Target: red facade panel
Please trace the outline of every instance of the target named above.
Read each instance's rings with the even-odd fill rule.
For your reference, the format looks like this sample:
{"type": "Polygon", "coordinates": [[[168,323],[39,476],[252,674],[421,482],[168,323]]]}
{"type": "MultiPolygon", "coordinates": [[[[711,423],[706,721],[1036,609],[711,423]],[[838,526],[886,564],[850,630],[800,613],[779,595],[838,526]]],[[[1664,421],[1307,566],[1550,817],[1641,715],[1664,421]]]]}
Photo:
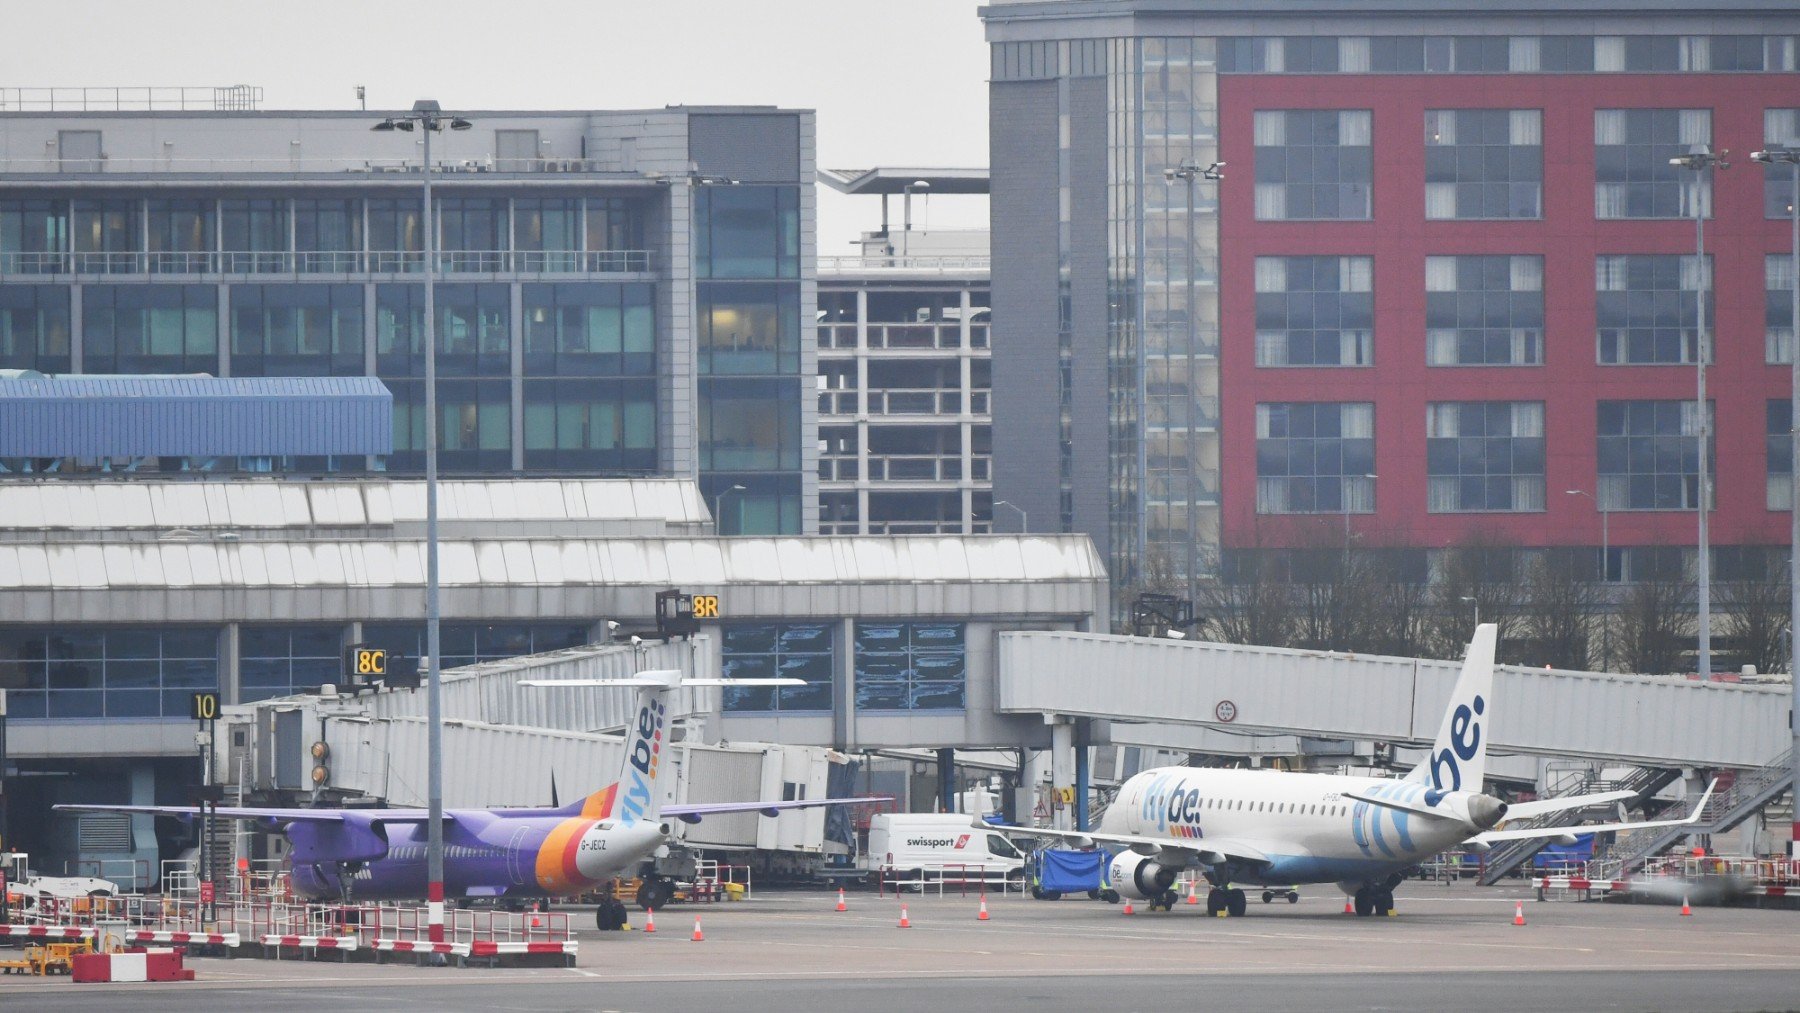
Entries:
{"type": "MultiPolygon", "coordinates": [[[[1729,149],[1734,168],[1717,173],[1706,240],[1716,284],[1715,363],[1707,375],[1718,424],[1714,545],[1785,543],[1789,516],[1765,509],[1765,401],[1789,396],[1789,368],[1764,363],[1764,255],[1790,252],[1788,223],[1763,218],[1763,170],[1747,157],[1763,143],[1763,109],[1796,104],[1793,75],[1672,75],[1368,76],[1227,75],[1219,88],[1220,151],[1232,174],[1221,188],[1222,541],[1226,548],[1290,546],[1315,542],[1322,532],[1342,532],[1342,516],[1259,516],[1256,511],[1255,404],[1281,401],[1369,401],[1376,404],[1377,512],[1351,518],[1368,545],[1445,546],[1479,530],[1526,545],[1599,544],[1601,523],[1594,502],[1563,490],[1596,490],[1596,403],[1616,399],[1693,399],[1696,388],[1693,366],[1601,366],[1596,362],[1594,264],[1600,254],[1694,252],[1693,220],[1597,221],[1594,211],[1594,111],[1607,108],[1711,108],[1714,147],[1729,149]],[[1356,222],[1265,222],[1254,218],[1252,119],[1258,109],[1370,109],[1374,152],[1373,220],[1356,222]],[[1431,513],[1427,511],[1426,403],[1455,400],[1540,400],[1546,403],[1546,511],[1538,513],[1431,513]],[[1255,366],[1254,261],[1258,255],[1373,255],[1376,365],[1362,368],[1255,366]],[[1428,221],[1424,209],[1424,111],[1467,107],[1543,110],[1544,219],[1536,221],[1428,221]],[[1427,255],[1527,254],[1544,256],[1545,347],[1542,367],[1427,367],[1424,266],[1427,255]]],[[[1693,544],[1697,535],[1692,511],[1613,512],[1612,544],[1693,544]]]]}

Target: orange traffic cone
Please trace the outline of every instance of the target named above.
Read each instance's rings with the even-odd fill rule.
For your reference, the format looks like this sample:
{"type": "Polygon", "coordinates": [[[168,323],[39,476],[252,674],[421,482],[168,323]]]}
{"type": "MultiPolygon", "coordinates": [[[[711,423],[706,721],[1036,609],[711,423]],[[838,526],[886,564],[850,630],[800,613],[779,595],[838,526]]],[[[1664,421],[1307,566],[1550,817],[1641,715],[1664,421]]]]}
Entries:
{"type": "Polygon", "coordinates": [[[986,902],[985,893],[982,893],[980,900],[979,912],[976,920],[984,921],[991,919],[988,910],[986,902]]]}
{"type": "Polygon", "coordinates": [[[1688,896],[1684,893],[1683,901],[1680,913],[1681,916],[1691,916],[1692,912],[1688,896]]]}
{"type": "Polygon", "coordinates": [[[847,906],[844,888],[839,889],[837,903],[835,909],[838,912],[842,912],[847,911],[847,906]]]}
{"type": "Polygon", "coordinates": [[[692,941],[703,941],[704,938],[701,926],[701,919],[699,915],[696,915],[693,935],[692,936],[692,941]]]}
{"type": "Polygon", "coordinates": [[[898,925],[899,928],[908,928],[912,927],[909,919],[907,905],[902,904],[900,919],[898,925]]]}
{"type": "Polygon", "coordinates": [[[1355,913],[1351,898],[1346,897],[1345,908],[1344,906],[1343,914],[1348,915],[1354,915],[1355,913]]]}
{"type": "Polygon", "coordinates": [[[1127,916],[1135,914],[1134,909],[1130,899],[1128,897],[1125,901],[1122,913],[1127,916]]]}
{"type": "Polygon", "coordinates": [[[1191,880],[1188,885],[1188,891],[1186,902],[1190,906],[1199,904],[1194,883],[1191,880]]]}
{"type": "Polygon", "coordinates": [[[646,909],[646,919],[645,926],[643,930],[646,934],[655,933],[656,929],[654,919],[654,909],[646,909]]]}
{"type": "Polygon", "coordinates": [[[1526,923],[1523,913],[1523,908],[1522,901],[1516,902],[1515,915],[1513,922],[1514,926],[1524,926],[1526,923]]]}

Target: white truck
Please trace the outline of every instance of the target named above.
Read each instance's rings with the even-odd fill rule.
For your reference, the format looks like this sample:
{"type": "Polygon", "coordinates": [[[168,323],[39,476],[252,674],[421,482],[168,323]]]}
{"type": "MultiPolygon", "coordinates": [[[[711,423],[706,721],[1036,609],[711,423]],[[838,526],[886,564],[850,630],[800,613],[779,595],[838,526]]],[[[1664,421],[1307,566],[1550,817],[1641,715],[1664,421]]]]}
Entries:
{"type": "Polygon", "coordinates": [[[1001,826],[984,832],[973,827],[969,816],[960,814],[924,814],[882,813],[871,817],[864,866],[870,874],[900,887],[919,889],[927,882],[977,882],[998,885],[1022,881],[1025,856],[1005,837],[1001,826]]]}

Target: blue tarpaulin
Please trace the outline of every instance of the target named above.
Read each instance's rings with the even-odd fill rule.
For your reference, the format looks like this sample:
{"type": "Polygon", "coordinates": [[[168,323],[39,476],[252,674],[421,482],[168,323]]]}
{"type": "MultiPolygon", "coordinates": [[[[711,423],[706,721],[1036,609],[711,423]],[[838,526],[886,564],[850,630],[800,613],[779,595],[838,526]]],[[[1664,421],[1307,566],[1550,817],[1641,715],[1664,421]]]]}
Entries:
{"type": "Polygon", "coordinates": [[[1100,849],[1086,851],[1051,849],[1033,851],[1031,858],[1031,884],[1044,892],[1081,893],[1104,888],[1110,853],[1100,849]]]}

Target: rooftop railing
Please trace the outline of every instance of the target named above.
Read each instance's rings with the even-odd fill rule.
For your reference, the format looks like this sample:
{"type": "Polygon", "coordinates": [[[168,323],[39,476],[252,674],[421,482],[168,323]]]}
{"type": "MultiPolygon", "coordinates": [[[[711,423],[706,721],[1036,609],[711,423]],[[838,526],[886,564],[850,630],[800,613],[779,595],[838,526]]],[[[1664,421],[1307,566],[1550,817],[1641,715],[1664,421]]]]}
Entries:
{"type": "MultiPolygon", "coordinates": [[[[423,272],[425,261],[422,251],[133,251],[129,252],[0,252],[0,277],[19,275],[220,275],[233,276],[299,274],[403,274],[423,272]]],[[[650,250],[579,251],[438,251],[438,272],[447,275],[470,274],[576,274],[647,273],[654,269],[650,250]]]]}
{"type": "Polygon", "coordinates": [[[109,112],[165,110],[182,111],[253,111],[259,108],[263,98],[263,88],[249,85],[218,86],[160,86],[114,87],[81,86],[61,87],[0,87],[0,111],[100,111],[109,112]]]}

